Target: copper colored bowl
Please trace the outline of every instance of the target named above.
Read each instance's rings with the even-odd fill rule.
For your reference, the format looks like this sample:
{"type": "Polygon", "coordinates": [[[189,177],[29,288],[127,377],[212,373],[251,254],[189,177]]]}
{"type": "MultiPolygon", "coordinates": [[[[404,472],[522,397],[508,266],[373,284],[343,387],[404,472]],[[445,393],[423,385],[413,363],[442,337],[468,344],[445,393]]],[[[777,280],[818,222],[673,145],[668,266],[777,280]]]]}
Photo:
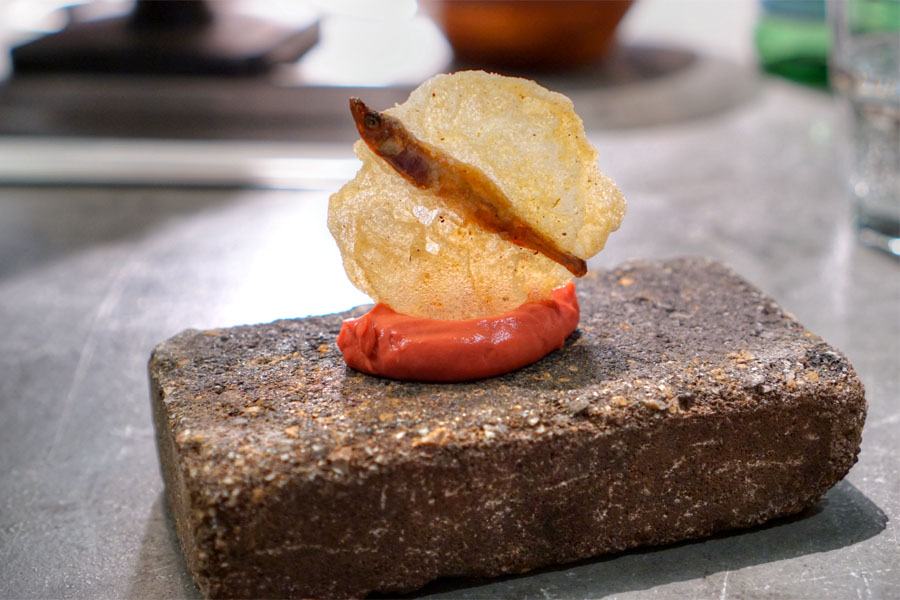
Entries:
{"type": "Polygon", "coordinates": [[[533,70],[543,70],[584,66],[601,58],[613,41],[616,28],[633,0],[538,0],[524,1],[506,0],[490,1],[462,0],[438,0],[432,3],[432,12],[438,24],[443,30],[458,59],[478,67],[504,67],[533,70]]]}

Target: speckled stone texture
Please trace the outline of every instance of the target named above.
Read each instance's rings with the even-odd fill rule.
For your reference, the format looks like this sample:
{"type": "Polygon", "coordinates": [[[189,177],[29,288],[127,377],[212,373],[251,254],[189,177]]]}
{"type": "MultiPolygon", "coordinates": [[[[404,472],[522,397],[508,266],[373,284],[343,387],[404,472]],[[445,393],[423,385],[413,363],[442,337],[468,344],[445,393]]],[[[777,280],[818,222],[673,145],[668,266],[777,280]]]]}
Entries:
{"type": "Polygon", "coordinates": [[[155,348],[149,367],[158,447],[170,505],[189,568],[202,592],[209,597],[359,597],[373,591],[407,591],[442,575],[501,575],[643,545],[663,544],[752,525],[807,509],[848,471],[857,457],[866,409],[863,387],[845,357],[728,269],[704,258],[632,264],[580,280],[581,324],[564,348],[531,366],[499,378],[463,384],[411,384],[370,377],[346,369],[334,342],[343,318],[363,311],[209,331],[186,331],[155,348]]]}

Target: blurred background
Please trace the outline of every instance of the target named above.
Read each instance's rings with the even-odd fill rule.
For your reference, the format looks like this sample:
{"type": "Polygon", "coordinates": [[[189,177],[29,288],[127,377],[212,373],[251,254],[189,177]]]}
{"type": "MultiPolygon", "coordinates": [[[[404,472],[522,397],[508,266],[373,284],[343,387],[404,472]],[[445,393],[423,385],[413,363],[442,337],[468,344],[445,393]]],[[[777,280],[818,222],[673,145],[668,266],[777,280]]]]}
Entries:
{"type": "Polygon", "coordinates": [[[719,3],[702,0],[670,3],[658,1],[492,2],[416,0],[201,1],[197,0],[75,3],[50,0],[0,0],[0,43],[13,52],[0,54],[0,180],[25,182],[172,183],[300,187],[343,180],[353,168],[349,163],[294,160],[344,157],[355,132],[344,105],[349,95],[362,95],[374,106],[384,107],[403,100],[411,89],[435,73],[474,67],[527,76],[572,97],[589,130],[646,126],[706,115],[736,105],[752,93],[752,83],[734,68],[756,62],[751,37],[759,9],[752,1],[719,3]]]}

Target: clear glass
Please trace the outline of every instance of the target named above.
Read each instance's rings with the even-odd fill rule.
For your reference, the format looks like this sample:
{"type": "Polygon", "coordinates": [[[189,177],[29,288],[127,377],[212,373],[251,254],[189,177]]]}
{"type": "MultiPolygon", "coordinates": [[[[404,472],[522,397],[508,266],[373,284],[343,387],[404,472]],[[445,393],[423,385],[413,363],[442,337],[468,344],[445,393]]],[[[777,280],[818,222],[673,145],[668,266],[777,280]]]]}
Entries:
{"type": "Polygon", "coordinates": [[[828,4],[834,36],[830,59],[832,85],[845,105],[848,116],[848,168],[847,179],[851,196],[854,200],[859,237],[863,242],[900,256],[900,0],[836,0],[828,4]]]}

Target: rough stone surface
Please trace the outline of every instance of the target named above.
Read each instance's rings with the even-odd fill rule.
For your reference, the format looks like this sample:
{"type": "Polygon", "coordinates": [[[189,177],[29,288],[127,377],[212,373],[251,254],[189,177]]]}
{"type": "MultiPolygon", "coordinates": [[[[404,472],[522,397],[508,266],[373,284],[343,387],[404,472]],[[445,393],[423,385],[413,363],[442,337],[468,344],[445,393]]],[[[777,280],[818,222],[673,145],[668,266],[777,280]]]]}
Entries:
{"type": "Polygon", "coordinates": [[[582,322],[564,348],[531,366],[502,377],[464,384],[410,384],[370,377],[346,369],[334,342],[343,314],[208,331],[186,331],[155,348],[149,367],[158,446],[169,500],[187,563],[203,593],[215,597],[354,597],[374,591],[410,591],[439,576],[513,573],[642,545],[662,544],[755,524],[806,509],[846,473],[856,460],[866,408],[863,388],[846,358],[725,267],[700,258],[654,263],[630,263],[610,272],[591,274],[579,283],[582,322]]]}

